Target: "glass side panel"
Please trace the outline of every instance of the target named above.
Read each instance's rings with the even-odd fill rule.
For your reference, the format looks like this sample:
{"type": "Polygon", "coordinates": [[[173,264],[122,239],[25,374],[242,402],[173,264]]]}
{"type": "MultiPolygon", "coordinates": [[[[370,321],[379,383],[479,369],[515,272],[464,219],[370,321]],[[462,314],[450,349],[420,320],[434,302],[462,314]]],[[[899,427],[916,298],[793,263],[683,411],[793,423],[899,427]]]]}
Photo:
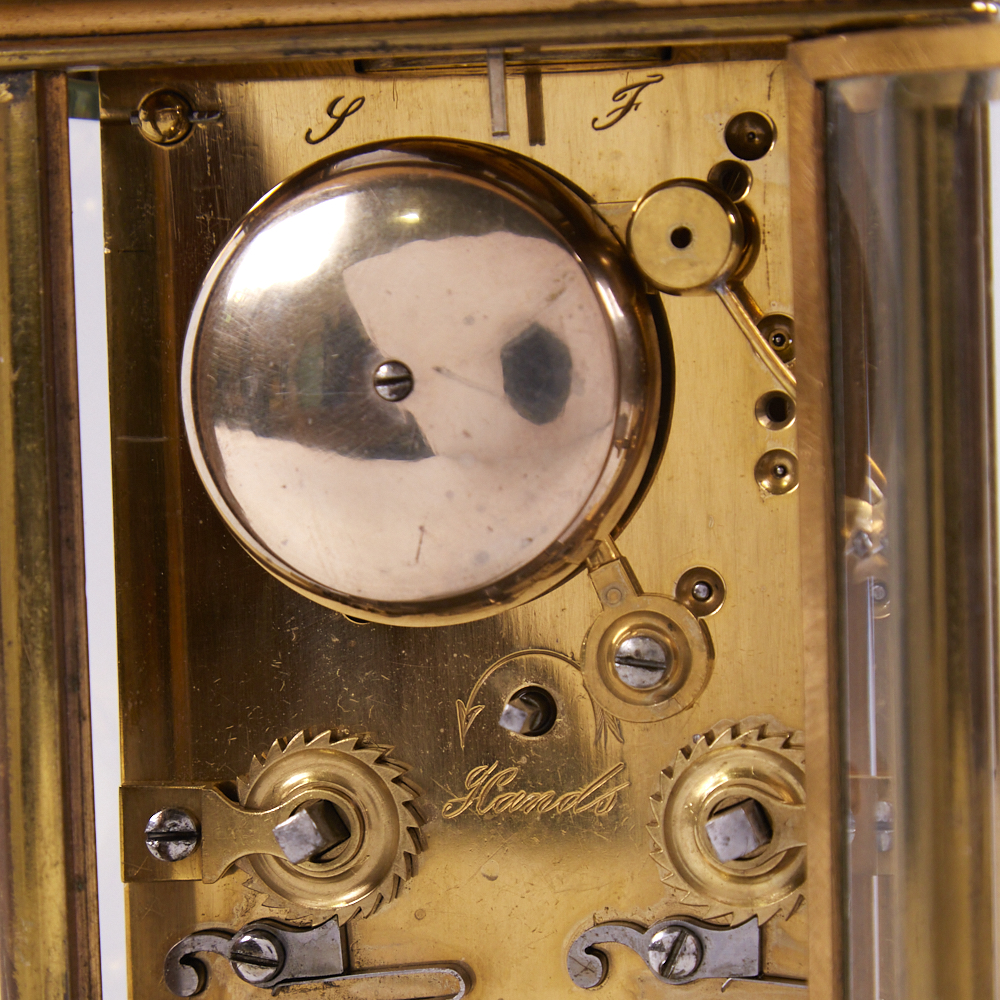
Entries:
{"type": "Polygon", "coordinates": [[[834,338],[835,418],[842,546],[840,585],[846,819],[845,836],[849,994],[855,1000],[994,997],[995,599],[991,282],[989,257],[988,104],[996,81],[988,75],[950,74],[854,79],[829,86],[828,100],[831,315],[834,338]]]}

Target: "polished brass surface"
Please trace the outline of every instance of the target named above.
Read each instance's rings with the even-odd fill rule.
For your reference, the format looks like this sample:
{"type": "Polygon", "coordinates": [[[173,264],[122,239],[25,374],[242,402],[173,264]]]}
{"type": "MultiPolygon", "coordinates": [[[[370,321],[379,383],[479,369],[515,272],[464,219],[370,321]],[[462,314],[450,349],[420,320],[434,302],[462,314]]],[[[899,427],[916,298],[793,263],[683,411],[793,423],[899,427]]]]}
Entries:
{"type": "MultiPolygon", "coordinates": [[[[694,393],[694,384],[722,387],[727,398],[751,402],[774,388],[773,383],[734,357],[726,320],[702,302],[666,302],[676,338],[678,326],[698,331],[699,344],[676,340],[676,359],[680,374],[672,440],[645,504],[619,541],[649,588],[667,593],[686,566],[698,561],[719,567],[736,589],[711,626],[721,652],[716,676],[725,670],[726,687],[719,691],[711,684],[686,719],[698,718],[700,727],[719,715],[737,716],[750,696],[793,724],[805,717],[809,747],[810,959],[810,995],[823,998],[841,996],[840,847],[845,810],[838,781],[840,761],[833,566],[840,524],[833,512],[825,202],[823,170],[822,80],[874,73],[986,68],[1000,62],[1000,36],[995,25],[978,25],[973,28],[851,34],[791,46],[789,62],[773,75],[774,64],[758,63],[747,78],[738,78],[743,68],[732,65],[714,70],[728,81],[724,87],[708,86],[695,73],[676,89],[672,107],[680,109],[670,131],[684,137],[686,147],[665,151],[636,129],[627,148],[640,172],[645,162],[658,161],[646,185],[674,176],[703,176],[727,152],[717,147],[709,152],[688,138],[706,123],[686,107],[723,107],[729,116],[750,106],[774,117],[779,137],[776,149],[760,162],[788,164],[790,179],[777,170],[765,197],[756,173],[749,200],[769,224],[781,219],[784,229],[764,240],[785,250],[766,256],[747,279],[763,306],[793,312],[802,335],[795,371],[799,381],[798,415],[794,428],[754,427],[751,433],[715,396],[694,393]],[[726,483],[719,491],[719,469],[754,457],[773,447],[791,448],[799,458],[803,484],[792,496],[755,501],[762,505],[743,507],[745,494],[726,483]],[[770,581],[768,594],[750,594],[744,582],[762,574],[770,581]],[[796,260],[794,298],[788,269],[789,245],[796,260]],[[793,515],[802,508],[801,539],[796,538],[793,515]],[[705,516],[704,497],[710,496],[715,513],[705,516]],[[800,647],[798,601],[804,628],[800,647]],[[800,544],[802,587],[797,589],[800,544]],[[794,606],[782,606],[789,592],[794,606]],[[797,689],[800,668],[804,694],[797,689]],[[775,634],[782,644],[775,654],[775,634]]],[[[579,578],[519,611],[504,613],[493,626],[460,626],[447,653],[430,657],[433,641],[415,631],[405,646],[393,642],[380,626],[353,625],[302,603],[259,579],[258,570],[232,547],[201,495],[180,442],[178,414],[170,398],[177,378],[178,332],[201,270],[229,227],[271,185],[302,164],[282,148],[282,138],[263,140],[253,156],[228,160],[226,182],[236,188],[214,203],[196,183],[198,171],[141,157],[109,114],[109,148],[119,154],[111,157],[109,191],[120,185],[109,206],[110,254],[119,276],[111,297],[123,310],[114,333],[115,346],[119,556],[122,602],[123,683],[129,684],[123,736],[130,777],[206,781],[223,772],[234,778],[249,753],[263,749],[271,737],[352,714],[374,728],[389,728],[418,744],[417,725],[399,721],[382,699],[367,695],[351,702],[352,670],[368,665],[392,676],[391,689],[413,694],[412,676],[425,676],[453,651],[476,649],[475,659],[490,666],[475,679],[491,713],[514,691],[544,674],[561,682],[572,678],[578,656],[572,637],[566,651],[539,651],[545,635],[582,636],[601,608],[579,578]],[[307,686],[300,675],[319,671],[338,691],[307,686]],[[176,284],[157,288],[156,277],[168,264],[177,268],[176,284]],[[356,653],[357,641],[378,655],[356,653]],[[331,653],[341,644],[352,651],[341,656],[331,653]],[[325,643],[314,636],[321,628],[329,638],[325,643]],[[140,398],[125,400],[126,388],[140,398]]],[[[646,11],[565,17],[387,24],[383,26],[345,25],[333,33],[326,27],[196,32],[44,39],[53,32],[121,30],[127,22],[101,21],[69,5],[22,5],[11,12],[28,17],[25,41],[3,44],[0,56],[3,66],[135,66],[220,63],[293,57],[369,56],[398,42],[437,51],[453,47],[477,48],[513,37],[547,44],[572,37],[626,42],[655,39],[668,43],[713,30],[723,40],[775,31],[770,44],[779,45],[802,33],[924,19],[928,21],[970,17],[968,3],[935,7],[911,4],[894,9],[850,10],[819,5],[793,14],[686,12],[681,16],[646,11]]],[[[15,927],[15,934],[4,934],[4,989],[10,993],[14,980],[60,996],[67,990],[61,956],[94,934],[93,888],[75,893],[77,912],[60,938],[61,825],[64,814],[86,822],[88,795],[78,795],[69,811],[46,809],[38,829],[54,851],[42,856],[42,842],[13,848],[12,890],[5,898],[5,928],[15,927]],[[44,914],[47,937],[31,941],[34,951],[24,950],[25,914],[44,914]],[[43,899],[32,880],[43,871],[47,893],[43,899]],[[14,901],[33,899],[28,909],[14,901]]],[[[40,131],[33,99],[15,88],[0,99],[6,169],[4,240],[11,301],[27,303],[17,316],[35,317],[42,281],[31,228],[47,218],[44,211],[34,216],[39,169],[58,137],[58,96],[48,104],[54,115],[40,131]],[[15,232],[18,255],[11,254],[15,232]]],[[[16,624],[24,633],[44,626],[44,614],[55,607],[43,574],[24,575],[9,557],[30,533],[14,534],[14,510],[31,513],[37,539],[48,511],[38,498],[48,494],[24,469],[39,471],[45,454],[73,479],[72,450],[61,452],[42,436],[38,421],[0,421],[4,441],[16,443],[0,453],[5,495],[30,496],[30,504],[0,503],[0,524],[5,524],[2,557],[5,645],[16,624]],[[42,618],[17,618],[17,612],[31,602],[43,611],[42,618]],[[19,607],[13,611],[11,594],[19,582],[24,584],[19,607]]],[[[18,823],[39,801],[55,802],[57,752],[50,728],[31,726],[40,713],[51,720],[56,688],[45,656],[36,657],[20,678],[12,680],[10,646],[5,647],[6,781],[31,791],[31,804],[23,814],[18,798],[7,812],[18,823]],[[12,734],[31,733],[30,756],[12,734]]],[[[176,929],[253,906],[229,876],[212,885],[178,882],[129,887],[136,996],[158,996],[160,988],[142,956],[161,951],[176,929]]],[[[514,142],[571,178],[608,203],[630,204],[641,193],[607,181],[617,170],[605,157],[598,167],[551,148],[554,136],[569,122],[608,111],[592,106],[593,93],[578,102],[559,102],[560,113],[553,118],[549,77],[544,82],[549,147],[528,149],[529,123],[513,127],[514,142]]],[[[573,880],[552,886],[556,912],[566,908],[565,893],[579,894],[584,910],[607,906],[606,887],[633,888],[638,882],[631,868],[603,854],[576,869],[573,880]],[[600,888],[580,888],[580,874],[597,878],[600,888]]],[[[456,123],[478,121],[483,95],[428,100],[429,84],[419,78],[413,81],[423,92],[424,133],[489,141],[479,128],[456,123]]],[[[763,926],[765,970],[805,975],[804,907],[790,921],[771,920],[763,926]]],[[[474,952],[478,941],[468,933],[466,914],[440,913],[426,903],[443,897],[423,888],[405,931],[469,942],[474,952]]],[[[479,856],[500,843],[500,865],[513,853],[518,859],[510,889],[536,892],[540,876],[551,880],[562,855],[546,840],[547,865],[525,872],[519,841],[481,839],[479,856]]],[[[400,899],[362,925],[361,953],[400,949],[400,899]],[[375,925],[378,918],[391,921],[381,932],[375,925]]],[[[76,762],[88,759],[78,719],[86,702],[86,679],[70,672],[65,703],[78,717],[57,722],[76,762]]],[[[296,103],[271,96],[255,102],[253,141],[295,116],[296,103]]],[[[430,866],[439,884],[481,887],[472,849],[452,866],[430,866]]],[[[119,118],[134,111],[143,93],[165,82],[184,87],[192,79],[166,73],[167,81],[146,76],[112,112],[119,118]]],[[[633,748],[640,763],[643,751],[683,745],[688,727],[670,721],[656,724],[667,735],[633,748]]],[[[620,905],[619,915],[651,921],[664,900],[652,897],[644,880],[635,905],[620,905]]],[[[6,398],[22,402],[42,384],[41,368],[23,365],[6,398]]],[[[447,729],[453,718],[423,694],[407,703],[421,712],[421,725],[447,729]]],[[[179,9],[151,10],[147,7],[128,30],[191,26],[191,21],[164,21],[179,9]]],[[[462,735],[472,749],[491,748],[486,715],[462,735]]],[[[228,72],[230,82],[259,72],[277,78],[294,70],[260,62],[257,67],[228,72]]],[[[521,995],[537,995],[546,982],[546,970],[511,985],[521,995]]],[[[213,92],[226,71],[194,70],[195,88],[213,92]]],[[[595,715],[594,735],[616,741],[615,730],[631,736],[629,724],[617,726],[595,715]]],[[[490,866],[477,914],[496,910],[496,899],[485,894],[500,878],[490,866]]],[[[76,995],[94,995],[97,965],[90,965],[90,983],[67,987],[76,995]]],[[[655,995],[656,985],[637,977],[628,979],[637,996],[655,995]]],[[[545,769],[537,747],[532,758],[502,770],[545,769]]],[[[84,865],[76,871],[74,886],[92,886],[93,873],[84,865]]],[[[389,131],[384,114],[365,138],[382,140],[389,131]]],[[[435,747],[426,762],[420,754],[412,758],[431,771],[444,755],[435,747]]],[[[864,809],[878,801],[883,792],[871,788],[858,798],[864,809]]],[[[65,183],[52,164],[52,188],[65,201],[65,183]]],[[[969,964],[966,973],[988,983],[990,970],[969,964]]],[[[250,7],[232,15],[202,7],[205,17],[249,16],[250,7]]],[[[616,828],[613,849],[620,854],[628,835],[616,828]]],[[[332,95],[315,93],[315,108],[322,112],[332,95]]],[[[70,767],[68,783],[80,790],[80,770],[70,767]]],[[[503,971],[488,960],[484,965],[496,983],[503,971]]],[[[670,67],[669,88],[688,67],[670,67]]],[[[476,930],[494,931],[498,925],[490,915],[476,930]]],[[[66,837],[74,852],[85,840],[74,833],[66,837]]],[[[523,935],[512,946],[531,949],[533,938],[523,935]]],[[[717,983],[704,990],[688,987],[690,996],[716,992],[717,983]]],[[[71,384],[60,389],[62,402],[74,399],[71,384]]],[[[759,997],[770,993],[765,985],[745,987],[759,997]]],[[[201,141],[214,157],[219,149],[208,136],[201,141]]],[[[434,818],[430,833],[453,829],[434,818]]],[[[521,91],[518,79],[512,106],[517,117],[521,91]]],[[[471,817],[486,800],[477,799],[462,818],[471,817]]],[[[348,73],[350,66],[326,66],[326,73],[348,73]]],[[[579,151],[595,149],[578,137],[572,141],[579,151]]],[[[230,102],[246,91],[231,83],[230,102]]],[[[79,644],[80,631],[68,628],[64,634],[79,644]]],[[[505,906],[515,906],[516,892],[507,891],[505,906]]],[[[649,112],[653,90],[645,95],[643,115],[649,112]]],[[[319,113],[300,130],[327,120],[319,113]]],[[[69,285],[65,273],[57,284],[65,295],[69,285]]],[[[551,732],[566,735],[562,717],[551,732]]],[[[391,80],[394,99],[403,80],[391,80]]],[[[8,414],[40,411],[7,407],[8,414]]],[[[64,565],[72,561],[68,547],[63,548],[64,565]]],[[[738,996],[744,989],[737,983],[728,989],[738,996]]],[[[535,79],[535,113],[541,84],[535,79]]],[[[106,92],[122,85],[107,79],[106,92]]],[[[627,78],[619,73],[615,85],[625,85],[627,78]]],[[[584,762],[594,762],[589,745],[584,762]]],[[[192,786],[200,800],[204,789],[192,786]]],[[[416,127],[397,134],[416,134],[416,127]]]]}
{"type": "Polygon", "coordinates": [[[254,557],[286,583],[324,603],[374,620],[415,625],[482,617],[537,596],[577,569],[599,539],[615,532],[646,471],[659,417],[660,365],[654,318],[637,273],[608,227],[570,187],[529,161],[482,145],[426,140],[399,140],[321,160],[278,187],[243,220],[213,262],[196,301],[185,342],[181,387],[186,427],[200,477],[228,524],[254,557]],[[407,380],[405,394],[385,397],[376,383],[390,358],[407,380]]]}
{"type": "Polygon", "coordinates": [[[333,741],[328,731],[307,740],[304,733],[274,743],[264,758],[254,757],[249,773],[238,781],[239,802],[234,802],[221,787],[129,784],[122,787],[123,845],[123,875],[126,883],[199,880],[214,884],[237,864],[251,876],[246,886],[267,896],[265,905],[295,920],[313,920],[335,914],[343,923],[359,912],[367,914],[392,897],[411,872],[413,858],[422,847],[418,831],[421,820],[416,801],[420,793],[404,776],[406,769],[388,757],[385,749],[362,744],[355,738],[333,741]],[[304,807],[329,802],[346,834],[317,858],[291,864],[274,830],[304,807]],[[200,834],[195,850],[171,860],[145,850],[142,816],[168,809],[181,810],[192,818],[200,834]]]}
{"type": "Polygon", "coordinates": [[[653,856],[661,870],[661,878],[678,900],[696,908],[705,919],[725,919],[736,926],[754,914],[764,924],[782,909],[788,917],[802,904],[805,878],[805,782],[801,732],[792,732],[773,719],[755,719],[718,723],[678,752],[671,765],[662,772],[658,789],[651,798],[654,817],[650,830],[655,846],[653,856]],[[766,812],[770,838],[756,851],[735,860],[720,861],[705,829],[711,817],[747,799],[756,802],[766,812]]]}
{"type": "Polygon", "coordinates": [[[20,73],[0,76],[0,409],[0,783],[0,992],[6,998],[99,997],[100,987],[92,797],[78,429],[65,78],[57,74],[20,73]]]}
{"type": "Polygon", "coordinates": [[[712,615],[721,608],[725,600],[726,592],[725,582],[718,573],[707,567],[693,567],[684,572],[677,581],[674,594],[675,599],[685,606],[697,617],[706,617],[712,615]]]}
{"type": "Polygon", "coordinates": [[[184,95],[168,90],[157,90],[148,95],[139,102],[136,118],[138,127],[142,136],[157,145],[171,145],[183,141],[191,131],[191,114],[193,110],[184,95]]]}
{"type": "Polygon", "coordinates": [[[628,223],[627,244],[643,274],[654,287],[673,295],[717,293],[767,369],[788,394],[795,395],[795,378],[760,325],[764,313],[740,279],[755,264],[757,248],[757,223],[749,209],[739,210],[719,186],[694,179],[680,178],[656,186],[636,203],[628,223]]]}
{"type": "MultiPolygon", "coordinates": [[[[486,77],[329,78],[243,82],[178,80],[153,74],[102,74],[109,263],[122,684],[124,752],[126,783],[196,785],[235,777],[276,738],[311,726],[360,733],[394,747],[420,785],[426,849],[398,897],[348,926],[356,965],[417,962],[446,950],[471,965],[483,995],[573,997],[564,952],[596,913],[649,925],[674,912],[651,859],[644,825],[661,770],[696,731],[753,709],[801,726],[796,494],[763,498],[751,474],[758,455],[776,446],[794,450],[795,426],[774,432],[757,422],[753,404],[776,385],[716,296],[660,299],[670,325],[676,380],[669,439],[642,499],[616,541],[645,593],[668,595],[691,566],[711,566],[726,582],[726,601],[710,619],[713,672],[690,708],[660,722],[629,722],[602,708],[585,686],[583,641],[604,608],[585,572],[526,605],[475,622],[428,629],[353,622],[292,592],[251,561],[218,518],[186,452],[175,387],[184,328],[202,276],[239,219],[275,182],[333,152],[402,135],[491,141],[486,77]],[[182,89],[194,106],[224,110],[221,127],[198,129],[175,148],[155,148],[121,120],[156,87],[182,89]],[[552,728],[542,736],[520,735],[497,725],[509,698],[529,686],[548,691],[558,709],[552,728]],[[305,142],[331,127],[327,107],[340,94],[339,110],[363,95],[365,104],[322,144],[305,142]],[[160,207],[152,220],[137,209],[147,201],[160,207]],[[119,391],[130,380],[147,391],[119,391]]],[[[722,132],[729,118],[752,105],[778,124],[776,148],[756,163],[748,206],[764,222],[758,260],[744,278],[754,298],[775,311],[793,313],[788,233],[783,66],[772,62],[655,67],[664,79],[644,89],[641,105],[603,132],[591,128],[629,79],[616,71],[543,75],[546,145],[530,145],[524,79],[508,77],[508,139],[497,143],[556,170],[600,203],[630,203],[671,177],[703,177],[728,154],[722,132]]],[[[145,999],[165,996],[147,956],[160,954],[204,921],[231,927],[268,912],[236,872],[216,881],[131,882],[128,887],[133,991],[145,999]]],[[[804,978],[805,907],[765,933],[764,966],[776,975],[804,978]]],[[[638,997],[660,988],[642,965],[621,968],[638,997]]],[[[718,991],[718,982],[686,986],[696,997],[718,991]]],[[[229,979],[230,996],[251,995],[252,988],[229,979]]],[[[705,635],[679,603],[677,617],[705,635]]],[[[124,835],[148,856],[140,833],[124,835]]]]}
{"type": "Polygon", "coordinates": [[[992,69],[1000,63],[1000,23],[974,25],[870,32],[851,37],[833,37],[798,43],[789,50],[789,59],[809,81],[822,82],[847,78],[906,73],[941,73],[992,69]]]}
{"type": "Polygon", "coordinates": [[[798,485],[798,463],[795,455],[783,449],[775,449],[767,452],[758,459],[754,469],[755,479],[763,492],[772,495],[783,495],[796,489],[798,485]]]}

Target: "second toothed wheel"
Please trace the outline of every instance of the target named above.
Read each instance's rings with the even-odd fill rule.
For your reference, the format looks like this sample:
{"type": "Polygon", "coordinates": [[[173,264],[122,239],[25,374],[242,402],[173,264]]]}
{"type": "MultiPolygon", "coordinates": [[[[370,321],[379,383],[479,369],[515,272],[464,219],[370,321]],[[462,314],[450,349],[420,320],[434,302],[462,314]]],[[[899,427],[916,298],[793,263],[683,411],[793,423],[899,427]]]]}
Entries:
{"type": "Polygon", "coordinates": [[[692,908],[701,917],[708,919],[727,918],[733,926],[755,915],[762,924],[781,909],[789,917],[802,901],[806,869],[805,842],[805,778],[802,734],[785,727],[770,717],[756,717],[737,723],[721,722],[677,752],[672,764],[662,771],[658,790],[651,798],[654,819],[649,828],[654,842],[653,857],[676,902],[692,908]]]}
{"type": "Polygon", "coordinates": [[[333,805],[350,836],[313,859],[295,864],[285,858],[266,854],[248,855],[239,865],[252,876],[247,885],[268,895],[267,905],[281,908],[288,917],[314,921],[336,915],[341,925],[359,912],[366,917],[396,894],[401,883],[411,875],[413,857],[419,850],[418,828],[421,821],[412,804],[419,791],[404,778],[406,767],[388,758],[386,748],[366,746],[355,737],[333,741],[328,731],[307,742],[303,732],[288,741],[276,740],[264,757],[254,757],[249,773],[238,780],[240,801],[245,809],[259,811],[294,802],[302,806],[320,800],[333,805]]]}

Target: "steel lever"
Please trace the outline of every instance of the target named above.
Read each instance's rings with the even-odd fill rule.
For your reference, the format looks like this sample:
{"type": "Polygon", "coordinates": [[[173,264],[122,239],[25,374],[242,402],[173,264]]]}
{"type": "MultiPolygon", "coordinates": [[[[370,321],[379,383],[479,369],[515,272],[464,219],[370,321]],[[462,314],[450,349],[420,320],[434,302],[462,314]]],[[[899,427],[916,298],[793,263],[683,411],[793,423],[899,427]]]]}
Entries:
{"type": "Polygon", "coordinates": [[[600,986],[608,975],[607,955],[595,946],[602,944],[622,944],[637,953],[661,982],[678,985],[705,978],[740,979],[755,979],[760,973],[760,934],[757,919],[754,917],[737,927],[721,928],[688,918],[671,918],[651,926],[648,930],[632,923],[616,922],[598,925],[580,935],[571,946],[567,958],[567,967],[570,977],[577,986],[588,989],[600,986]]]}
{"type": "Polygon", "coordinates": [[[254,921],[235,933],[227,930],[213,929],[193,933],[176,943],[167,954],[164,964],[164,977],[167,988],[177,996],[188,997],[200,993],[207,983],[207,967],[197,954],[216,953],[227,959],[238,977],[252,985],[273,990],[303,983],[328,982],[332,985],[353,981],[379,978],[442,975],[453,979],[456,985],[452,992],[439,998],[422,998],[428,1000],[462,1000],[470,988],[472,976],[462,966],[450,964],[390,967],[350,972],[345,970],[346,934],[335,917],[313,928],[299,928],[271,920],[254,921]]]}

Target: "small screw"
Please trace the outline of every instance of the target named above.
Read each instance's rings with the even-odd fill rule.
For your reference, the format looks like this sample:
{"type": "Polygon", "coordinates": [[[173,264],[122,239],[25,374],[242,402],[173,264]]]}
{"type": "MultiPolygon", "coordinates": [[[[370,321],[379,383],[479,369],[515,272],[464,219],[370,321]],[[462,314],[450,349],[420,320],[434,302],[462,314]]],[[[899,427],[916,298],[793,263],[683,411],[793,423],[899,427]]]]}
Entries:
{"type": "Polygon", "coordinates": [[[880,604],[885,603],[888,597],[888,592],[887,585],[881,581],[875,581],[872,586],[872,596],[874,601],[880,604]]]}
{"type": "Polygon", "coordinates": [[[706,581],[696,581],[692,587],[692,595],[694,599],[700,602],[705,602],[711,599],[714,591],[711,585],[706,581]]]}
{"type": "Polygon", "coordinates": [[[189,813],[180,808],[166,808],[152,815],[145,826],[145,843],[151,855],[160,860],[168,862],[175,862],[190,856],[197,847],[200,835],[197,823],[189,813]]]}
{"type": "Polygon", "coordinates": [[[193,109],[189,100],[182,93],[165,89],[152,92],[143,98],[136,111],[130,117],[131,124],[138,127],[141,135],[155,145],[170,146],[179,144],[190,134],[194,125],[202,126],[219,122],[223,116],[221,111],[200,111],[193,109]]]}
{"type": "Polygon", "coordinates": [[[374,387],[379,396],[387,401],[396,402],[403,400],[410,394],[413,388],[413,375],[409,368],[401,362],[395,361],[391,361],[381,364],[377,369],[373,378],[374,387]]]}
{"type": "Polygon", "coordinates": [[[234,939],[230,947],[229,958],[236,974],[245,981],[256,985],[266,983],[279,975],[285,961],[284,950],[276,937],[261,929],[252,929],[242,933],[234,939]]]}
{"type": "Polygon", "coordinates": [[[637,634],[625,638],[617,647],[614,654],[615,671],[620,680],[631,688],[642,690],[652,688],[662,681],[673,664],[673,654],[666,642],[655,636],[647,634],[637,634]]]}
{"type": "Polygon", "coordinates": [[[662,978],[676,982],[688,979],[696,973],[702,961],[703,951],[700,940],[691,930],[681,925],[672,925],[658,932],[650,941],[648,956],[650,965],[662,978]]]}
{"type": "Polygon", "coordinates": [[[797,458],[793,454],[782,449],[773,449],[760,456],[755,466],[754,473],[757,483],[766,494],[775,495],[783,495],[791,492],[798,486],[797,458]]]}
{"type": "Polygon", "coordinates": [[[192,128],[192,106],[185,96],[175,91],[167,90],[160,90],[147,95],[141,102],[133,119],[145,139],[159,146],[175,145],[188,136],[192,128]]]}
{"type": "Polygon", "coordinates": [[[785,314],[773,313],[765,316],[758,322],[758,327],[769,344],[783,362],[787,363],[792,361],[795,355],[794,346],[794,320],[785,314]]]}
{"type": "Polygon", "coordinates": [[[848,553],[854,555],[859,558],[864,558],[872,554],[875,549],[875,542],[870,533],[862,529],[858,529],[854,531],[850,537],[847,548],[848,553]]]}

